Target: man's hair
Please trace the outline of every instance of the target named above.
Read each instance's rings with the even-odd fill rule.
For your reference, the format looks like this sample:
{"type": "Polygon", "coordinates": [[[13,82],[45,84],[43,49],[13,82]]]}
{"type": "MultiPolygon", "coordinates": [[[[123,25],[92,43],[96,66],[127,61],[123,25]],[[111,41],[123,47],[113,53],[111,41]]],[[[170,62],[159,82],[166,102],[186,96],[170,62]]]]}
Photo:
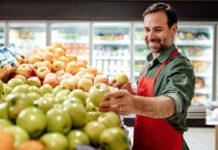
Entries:
{"type": "Polygon", "coordinates": [[[168,26],[170,29],[172,25],[176,23],[177,23],[177,16],[174,8],[169,5],[170,4],[162,3],[155,3],[153,4],[147,8],[143,14],[143,18],[144,17],[148,14],[155,12],[161,11],[165,12],[166,16],[167,14],[168,22],[168,26]]]}

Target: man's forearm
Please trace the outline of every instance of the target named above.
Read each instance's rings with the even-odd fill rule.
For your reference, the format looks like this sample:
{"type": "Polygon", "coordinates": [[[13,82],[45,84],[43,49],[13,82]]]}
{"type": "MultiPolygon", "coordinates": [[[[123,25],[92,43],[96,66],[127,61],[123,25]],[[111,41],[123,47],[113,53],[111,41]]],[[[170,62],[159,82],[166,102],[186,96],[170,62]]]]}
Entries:
{"type": "Polygon", "coordinates": [[[134,102],[135,114],[138,115],[150,117],[155,118],[162,118],[162,119],[170,117],[174,114],[174,110],[175,106],[174,102],[171,98],[166,96],[150,97],[146,97],[134,95],[133,98],[134,102]]]}

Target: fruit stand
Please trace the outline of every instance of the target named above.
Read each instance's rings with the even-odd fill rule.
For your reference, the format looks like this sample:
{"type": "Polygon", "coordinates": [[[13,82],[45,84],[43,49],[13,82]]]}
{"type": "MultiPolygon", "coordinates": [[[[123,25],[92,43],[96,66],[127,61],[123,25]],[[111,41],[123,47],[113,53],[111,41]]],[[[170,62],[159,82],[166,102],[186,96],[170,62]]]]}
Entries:
{"type": "MultiPolygon", "coordinates": [[[[115,150],[115,149],[124,150],[130,149],[130,141],[128,137],[127,129],[118,115],[114,112],[102,112],[98,111],[98,106],[100,102],[104,101],[104,94],[115,90],[109,83],[108,77],[96,68],[89,66],[87,61],[82,59],[78,59],[76,55],[71,53],[67,53],[67,48],[60,43],[55,42],[54,45],[32,51],[29,56],[24,56],[14,47],[5,47],[0,50],[3,59],[1,59],[1,74],[0,78],[5,80],[0,80],[0,150],[25,150],[29,149],[40,150],[92,150],[96,149],[115,150]]],[[[126,77],[123,73],[115,77],[119,80],[120,76],[126,77]]]]}

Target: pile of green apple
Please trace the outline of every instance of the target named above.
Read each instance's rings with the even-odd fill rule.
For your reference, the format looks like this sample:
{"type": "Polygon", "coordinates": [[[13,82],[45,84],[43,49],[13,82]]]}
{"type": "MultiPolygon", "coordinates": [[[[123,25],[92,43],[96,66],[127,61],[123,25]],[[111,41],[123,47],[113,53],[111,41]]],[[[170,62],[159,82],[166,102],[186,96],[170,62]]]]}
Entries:
{"type": "Polygon", "coordinates": [[[72,150],[79,145],[89,145],[93,147],[100,147],[105,150],[124,150],[128,149],[129,142],[126,133],[121,127],[121,122],[119,116],[113,112],[108,112],[104,113],[98,111],[98,106],[100,102],[104,100],[103,95],[107,92],[109,92],[109,87],[103,83],[98,83],[92,86],[89,91],[89,95],[87,98],[84,91],[80,89],[76,89],[72,91],[63,86],[59,85],[54,88],[50,84],[45,84],[41,86],[26,82],[19,78],[12,78],[7,83],[3,83],[0,79],[0,128],[12,135],[14,142],[14,147],[18,149],[21,144],[30,139],[35,139],[40,141],[45,146],[47,150],[72,150]]]}

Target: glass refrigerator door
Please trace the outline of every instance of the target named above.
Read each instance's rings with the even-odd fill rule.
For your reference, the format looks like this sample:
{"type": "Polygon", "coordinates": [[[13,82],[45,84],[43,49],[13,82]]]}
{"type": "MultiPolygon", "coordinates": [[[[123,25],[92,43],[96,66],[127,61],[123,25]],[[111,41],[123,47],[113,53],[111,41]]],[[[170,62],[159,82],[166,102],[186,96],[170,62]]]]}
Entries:
{"type": "Polygon", "coordinates": [[[138,23],[134,24],[134,41],[133,39],[134,47],[134,76],[133,83],[134,83],[133,85],[135,89],[137,87],[137,83],[139,76],[141,70],[143,66],[146,59],[147,54],[148,56],[149,50],[147,48],[146,44],[144,40],[144,30],[143,23],[138,23]]]}
{"type": "Polygon", "coordinates": [[[35,49],[40,48],[45,48],[46,44],[46,24],[44,23],[34,23],[19,22],[15,23],[9,23],[9,45],[13,45],[19,48],[23,51],[24,54],[28,55],[29,52],[35,49]]]}
{"type": "Polygon", "coordinates": [[[129,23],[117,23],[113,22],[115,23],[93,23],[93,48],[92,46],[93,52],[92,65],[95,66],[106,75],[110,78],[113,78],[116,73],[122,71],[127,74],[130,79],[130,67],[131,69],[130,60],[130,34],[131,24],[129,23]]]}
{"type": "Polygon", "coordinates": [[[72,23],[66,22],[64,23],[52,23],[51,28],[52,26],[52,43],[56,42],[60,42],[64,44],[67,48],[67,53],[73,53],[79,57],[79,58],[88,60],[89,52],[89,23],[72,23]]]}
{"type": "Polygon", "coordinates": [[[178,27],[178,31],[176,37],[176,44],[180,52],[182,53],[189,58],[193,67],[195,73],[196,79],[195,90],[195,94],[192,100],[192,106],[201,106],[206,102],[208,102],[213,99],[212,94],[212,87],[213,89],[212,81],[213,75],[212,77],[213,71],[213,51],[214,47],[213,42],[214,32],[213,34],[214,29],[214,25],[179,25],[178,27]]]}
{"type": "Polygon", "coordinates": [[[5,45],[5,24],[4,23],[0,23],[0,47],[5,45]]]}

